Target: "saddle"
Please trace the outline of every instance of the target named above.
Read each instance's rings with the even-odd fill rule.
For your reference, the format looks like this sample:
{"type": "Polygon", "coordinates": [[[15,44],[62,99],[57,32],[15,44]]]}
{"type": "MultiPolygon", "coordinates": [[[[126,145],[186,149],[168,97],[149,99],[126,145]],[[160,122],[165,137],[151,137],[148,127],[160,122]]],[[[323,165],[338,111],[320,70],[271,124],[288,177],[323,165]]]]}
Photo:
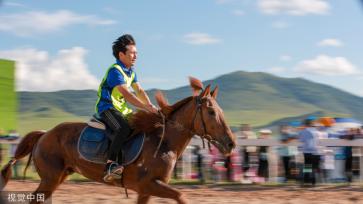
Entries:
{"type": "MultiPolygon", "coordinates": [[[[106,129],[106,126],[98,116],[93,116],[87,124],[88,124],[82,131],[79,138],[77,147],[78,151],[82,158],[88,161],[102,164],[106,164],[107,158],[107,154],[109,147],[111,143],[110,130],[106,129]]],[[[143,145],[145,137],[145,133],[140,133],[127,138],[122,147],[118,157],[118,163],[125,166],[132,163],[137,159],[141,152],[143,145]],[[121,157],[121,151],[123,154],[123,160],[121,157]]]]}

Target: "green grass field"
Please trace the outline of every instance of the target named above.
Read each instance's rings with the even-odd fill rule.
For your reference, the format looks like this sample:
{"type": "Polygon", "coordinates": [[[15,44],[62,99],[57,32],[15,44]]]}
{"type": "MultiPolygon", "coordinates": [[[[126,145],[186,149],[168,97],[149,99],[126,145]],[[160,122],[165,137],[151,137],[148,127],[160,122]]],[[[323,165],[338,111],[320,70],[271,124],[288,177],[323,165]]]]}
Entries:
{"type": "Polygon", "coordinates": [[[0,129],[2,129],[6,132],[13,129],[17,129],[18,125],[17,124],[17,112],[18,108],[17,95],[15,89],[15,82],[14,78],[15,70],[15,61],[4,60],[0,59],[0,129]]]}

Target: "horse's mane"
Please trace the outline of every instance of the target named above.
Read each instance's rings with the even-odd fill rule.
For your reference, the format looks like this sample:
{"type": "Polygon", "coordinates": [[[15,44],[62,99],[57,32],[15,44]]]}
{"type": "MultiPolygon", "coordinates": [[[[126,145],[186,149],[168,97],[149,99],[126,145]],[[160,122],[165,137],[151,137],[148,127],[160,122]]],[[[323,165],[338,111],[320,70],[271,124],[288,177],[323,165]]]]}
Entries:
{"type": "MultiPolygon", "coordinates": [[[[152,133],[153,132],[160,128],[163,123],[163,121],[162,117],[160,113],[153,113],[146,111],[142,110],[138,110],[137,112],[132,115],[130,119],[130,123],[131,127],[135,129],[138,132],[152,133]]],[[[156,95],[156,99],[160,107],[160,111],[164,114],[166,118],[169,118],[175,111],[179,109],[184,105],[191,101],[193,97],[191,96],[181,100],[176,103],[172,105],[168,105],[165,99],[162,95],[160,91],[156,95]]]]}
{"type": "MultiPolygon", "coordinates": [[[[156,131],[163,123],[163,119],[161,113],[153,113],[141,110],[139,110],[131,116],[130,120],[130,124],[132,128],[134,128],[137,132],[141,132],[150,133],[156,131]]],[[[190,85],[193,92],[193,96],[188,97],[181,100],[172,105],[169,105],[166,99],[160,91],[156,91],[155,98],[160,108],[160,111],[165,117],[167,119],[176,111],[180,109],[181,107],[189,102],[196,96],[197,96],[199,91],[203,89],[203,85],[201,81],[193,77],[189,77],[190,85]]]]}

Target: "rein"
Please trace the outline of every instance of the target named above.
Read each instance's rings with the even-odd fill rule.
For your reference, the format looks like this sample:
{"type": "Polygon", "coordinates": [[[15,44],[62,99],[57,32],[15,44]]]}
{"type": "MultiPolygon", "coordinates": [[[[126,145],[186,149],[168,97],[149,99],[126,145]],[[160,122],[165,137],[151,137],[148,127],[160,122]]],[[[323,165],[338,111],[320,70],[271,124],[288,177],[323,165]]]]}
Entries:
{"type": "Polygon", "coordinates": [[[160,148],[162,142],[164,138],[165,134],[166,119],[164,114],[160,111],[159,112],[162,118],[163,122],[162,126],[161,124],[162,128],[162,132],[160,141],[156,150],[153,156],[155,158],[160,148]]]}
{"type": "MultiPolygon", "coordinates": [[[[172,120],[168,120],[168,122],[169,122],[175,125],[175,126],[187,131],[193,135],[197,135],[202,139],[203,145],[203,150],[205,147],[205,143],[204,139],[206,139],[208,142],[208,146],[209,150],[211,150],[210,141],[208,141],[212,139],[210,135],[208,134],[207,133],[206,125],[204,119],[202,109],[202,104],[204,103],[201,98],[199,95],[196,100],[197,106],[195,114],[190,128],[188,129],[178,122],[172,120]],[[200,112],[201,120],[202,120],[203,132],[204,130],[203,135],[200,135],[196,134],[195,127],[195,121],[198,114],[198,112],[200,112]]],[[[162,131],[161,138],[159,142],[158,146],[153,156],[155,158],[160,148],[160,147],[165,135],[166,119],[165,115],[160,111],[159,112],[160,116],[161,115],[163,122],[163,124],[159,125],[162,127],[162,131]]]]}
{"type": "MultiPolygon", "coordinates": [[[[191,130],[195,129],[195,121],[198,113],[200,110],[200,114],[203,128],[204,132],[203,135],[199,135],[202,140],[203,148],[204,150],[205,148],[205,143],[204,139],[206,139],[208,142],[208,147],[210,151],[211,149],[210,143],[207,137],[209,137],[210,140],[211,138],[207,133],[206,126],[203,115],[202,108],[201,108],[203,103],[202,99],[198,96],[197,99],[197,109],[192,123],[192,127],[189,129],[191,130]]],[[[195,134],[195,132],[193,134],[197,135],[199,134],[195,134]]]]}

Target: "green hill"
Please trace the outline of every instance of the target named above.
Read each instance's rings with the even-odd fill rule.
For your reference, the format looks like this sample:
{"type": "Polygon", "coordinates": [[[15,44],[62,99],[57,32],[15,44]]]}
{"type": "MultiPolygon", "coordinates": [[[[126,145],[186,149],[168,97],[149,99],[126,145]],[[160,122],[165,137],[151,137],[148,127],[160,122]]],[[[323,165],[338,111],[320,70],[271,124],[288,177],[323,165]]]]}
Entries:
{"type": "Polygon", "coordinates": [[[93,114],[94,104],[97,98],[97,93],[93,90],[64,90],[66,91],[48,92],[19,92],[20,108],[19,107],[20,114],[19,121],[20,127],[19,132],[23,134],[31,130],[38,129],[49,129],[62,122],[67,121],[86,121],[93,114]]]}
{"type": "MultiPolygon", "coordinates": [[[[351,94],[329,86],[313,82],[299,78],[282,78],[269,74],[257,72],[249,72],[239,71],[223,75],[212,80],[205,81],[204,84],[217,84],[220,88],[218,99],[219,103],[224,110],[227,120],[230,125],[235,127],[242,123],[248,123],[254,126],[259,126],[269,124],[284,118],[289,118],[300,117],[312,113],[319,113],[320,115],[341,116],[350,116],[358,119],[363,120],[363,98],[351,94]]],[[[40,111],[43,115],[49,112],[54,112],[52,117],[58,121],[66,119],[84,120],[93,114],[94,106],[97,96],[95,90],[74,91],[44,92],[20,92],[20,112],[27,117],[33,116],[35,121],[44,117],[36,113],[40,111]],[[62,115],[62,118],[58,118],[57,115],[62,115]]],[[[171,103],[191,95],[191,91],[189,86],[184,86],[179,88],[163,91],[171,103]]],[[[153,96],[154,90],[149,90],[149,96],[153,96]]]]}
{"type": "Polygon", "coordinates": [[[313,82],[300,78],[283,78],[264,73],[254,73],[239,71],[218,77],[214,80],[205,82],[208,83],[212,82],[221,86],[220,105],[224,108],[226,113],[229,117],[230,123],[235,124],[240,121],[257,125],[262,125],[275,120],[287,117],[292,117],[320,111],[323,115],[342,116],[351,116],[361,120],[363,119],[363,98],[351,94],[329,86],[313,82]]]}
{"type": "MultiPolygon", "coordinates": [[[[242,123],[249,123],[255,126],[261,126],[283,118],[295,117],[299,117],[307,114],[319,112],[323,115],[340,116],[350,116],[358,119],[363,120],[363,98],[351,94],[329,86],[317,83],[300,78],[284,78],[265,73],[239,71],[220,76],[212,80],[205,81],[204,84],[217,84],[220,88],[218,99],[219,103],[224,110],[230,125],[237,126],[242,123]]],[[[190,87],[182,87],[176,89],[165,91],[165,92],[171,102],[190,95],[190,87]]]]}
{"type": "Polygon", "coordinates": [[[21,104],[20,108],[20,112],[31,112],[36,111],[42,108],[55,107],[66,112],[71,113],[75,115],[82,116],[88,116],[93,112],[95,103],[97,98],[97,92],[93,90],[80,90],[82,91],[74,90],[63,90],[65,91],[49,92],[20,92],[20,100],[21,104]]]}

